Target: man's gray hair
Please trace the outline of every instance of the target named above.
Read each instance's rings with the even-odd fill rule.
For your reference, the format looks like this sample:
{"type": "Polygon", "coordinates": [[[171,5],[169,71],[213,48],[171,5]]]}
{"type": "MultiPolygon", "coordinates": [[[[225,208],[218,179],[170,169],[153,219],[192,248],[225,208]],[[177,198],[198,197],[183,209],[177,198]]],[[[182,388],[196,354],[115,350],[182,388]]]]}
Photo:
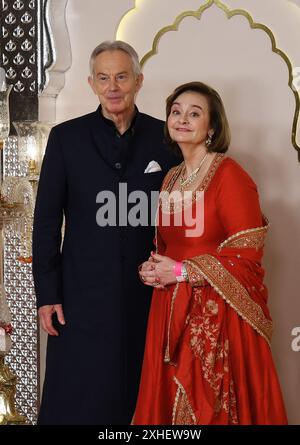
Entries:
{"type": "Polygon", "coordinates": [[[128,54],[131,58],[134,72],[137,76],[141,74],[141,67],[139,62],[139,58],[137,53],[133,47],[124,41],[117,40],[115,41],[105,41],[100,44],[95,48],[91,54],[89,63],[91,76],[93,76],[94,72],[94,63],[97,56],[101,53],[105,51],[110,51],[119,50],[123,51],[128,54]]]}

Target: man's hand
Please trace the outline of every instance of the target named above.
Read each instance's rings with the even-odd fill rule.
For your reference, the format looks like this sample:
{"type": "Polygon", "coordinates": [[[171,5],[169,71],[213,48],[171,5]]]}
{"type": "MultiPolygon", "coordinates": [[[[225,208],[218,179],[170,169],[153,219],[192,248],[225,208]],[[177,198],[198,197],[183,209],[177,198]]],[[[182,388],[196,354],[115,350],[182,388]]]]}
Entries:
{"type": "Polygon", "coordinates": [[[50,335],[54,336],[58,336],[59,335],[57,330],[53,327],[52,319],[52,315],[55,313],[57,314],[57,318],[59,322],[61,325],[65,325],[65,320],[63,311],[62,306],[62,304],[56,304],[54,305],[45,305],[40,307],[38,311],[40,320],[40,323],[43,330],[50,335]]]}

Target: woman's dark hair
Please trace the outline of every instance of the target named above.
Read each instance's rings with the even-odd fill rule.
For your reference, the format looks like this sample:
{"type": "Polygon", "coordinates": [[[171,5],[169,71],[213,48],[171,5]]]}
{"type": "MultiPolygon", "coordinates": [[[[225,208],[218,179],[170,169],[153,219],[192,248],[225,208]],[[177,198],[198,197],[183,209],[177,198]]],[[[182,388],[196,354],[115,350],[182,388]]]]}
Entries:
{"type": "Polygon", "coordinates": [[[208,102],[210,121],[210,126],[214,131],[211,143],[207,149],[210,152],[214,152],[225,153],[228,149],[230,142],[230,130],[224,106],[220,96],[213,88],[201,82],[196,81],[179,85],[166,100],[166,121],[164,130],[165,134],[165,138],[168,145],[175,150],[176,153],[181,152],[177,143],[171,139],[168,129],[167,122],[169,116],[171,112],[171,107],[178,96],[186,92],[195,92],[205,96],[208,102]]]}

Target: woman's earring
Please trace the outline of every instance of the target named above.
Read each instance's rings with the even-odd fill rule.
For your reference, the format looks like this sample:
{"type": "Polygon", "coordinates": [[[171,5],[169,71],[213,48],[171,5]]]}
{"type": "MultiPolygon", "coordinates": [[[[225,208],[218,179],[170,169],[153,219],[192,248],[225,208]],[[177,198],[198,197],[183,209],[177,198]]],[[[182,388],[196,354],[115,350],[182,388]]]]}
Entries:
{"type": "Polygon", "coordinates": [[[206,146],[209,147],[211,145],[212,141],[212,135],[210,134],[209,133],[205,142],[206,146]]]}

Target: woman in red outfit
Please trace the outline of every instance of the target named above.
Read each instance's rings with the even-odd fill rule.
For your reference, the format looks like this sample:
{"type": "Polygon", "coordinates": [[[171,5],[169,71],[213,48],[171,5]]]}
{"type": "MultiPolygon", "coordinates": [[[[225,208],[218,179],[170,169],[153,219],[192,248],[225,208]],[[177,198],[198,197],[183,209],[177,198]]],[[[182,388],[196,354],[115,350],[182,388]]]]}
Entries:
{"type": "Polygon", "coordinates": [[[264,241],[269,224],[261,212],[256,186],[247,173],[234,160],[225,156],[230,140],[229,128],[221,98],[215,90],[197,81],[179,86],[167,100],[166,136],[176,149],[180,148],[184,161],[178,166],[170,170],[163,183],[158,213],[156,252],[140,267],[140,276],[146,285],[154,287],[139,394],[133,424],[286,424],[287,420],[279,383],[270,349],[272,323],[267,304],[267,290],[263,283],[264,271],[261,265],[264,241]],[[189,222],[185,217],[188,212],[190,216],[189,222]]]}

